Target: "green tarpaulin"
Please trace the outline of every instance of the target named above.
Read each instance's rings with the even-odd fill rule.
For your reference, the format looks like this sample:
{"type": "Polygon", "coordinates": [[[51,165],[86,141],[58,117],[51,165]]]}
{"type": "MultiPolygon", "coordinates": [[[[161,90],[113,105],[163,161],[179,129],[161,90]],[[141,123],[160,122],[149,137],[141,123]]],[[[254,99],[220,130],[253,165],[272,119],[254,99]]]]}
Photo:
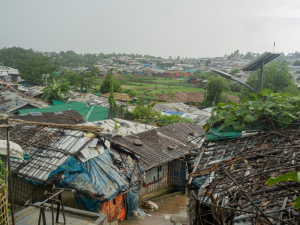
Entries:
{"type": "Polygon", "coordinates": [[[87,108],[86,103],[76,102],[73,102],[62,105],[54,106],[45,108],[27,109],[17,111],[21,114],[26,113],[26,114],[30,114],[30,112],[42,112],[40,113],[47,112],[55,112],[62,111],[75,110],[80,114],[89,122],[104,120],[108,119],[109,109],[109,108],[104,107],[95,105],[93,106],[88,107],[87,108]]]}

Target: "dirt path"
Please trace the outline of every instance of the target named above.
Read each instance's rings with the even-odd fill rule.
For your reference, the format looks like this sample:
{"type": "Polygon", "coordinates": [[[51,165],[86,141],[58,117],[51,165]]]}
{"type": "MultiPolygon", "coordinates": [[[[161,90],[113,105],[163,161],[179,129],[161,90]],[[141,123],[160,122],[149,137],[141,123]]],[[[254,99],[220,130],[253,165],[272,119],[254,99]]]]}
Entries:
{"type": "Polygon", "coordinates": [[[164,216],[167,215],[173,214],[177,214],[181,212],[186,212],[186,206],[188,203],[188,198],[182,194],[180,193],[176,193],[164,196],[163,196],[150,201],[152,201],[158,205],[158,210],[152,211],[148,210],[144,210],[146,214],[150,214],[152,216],[148,217],[143,217],[131,216],[130,220],[128,220],[120,221],[119,224],[124,225],[172,225],[172,224],[169,219],[164,219],[164,216]]]}

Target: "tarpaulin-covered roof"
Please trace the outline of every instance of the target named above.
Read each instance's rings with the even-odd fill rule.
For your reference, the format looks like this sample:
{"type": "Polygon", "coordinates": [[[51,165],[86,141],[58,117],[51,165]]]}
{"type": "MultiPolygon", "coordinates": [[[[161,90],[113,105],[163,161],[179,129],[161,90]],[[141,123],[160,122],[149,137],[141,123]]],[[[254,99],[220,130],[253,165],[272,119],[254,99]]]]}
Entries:
{"type": "Polygon", "coordinates": [[[176,124],[163,127],[140,133],[135,135],[131,135],[124,137],[115,137],[111,138],[112,143],[122,147],[129,150],[134,153],[141,156],[140,163],[143,169],[147,170],[172,160],[180,157],[192,150],[201,146],[204,140],[205,130],[197,126],[189,124],[181,123],[176,124]]]}
{"type": "MultiPolygon", "coordinates": [[[[12,172],[20,176],[33,180],[42,182],[47,181],[50,173],[65,162],[71,155],[75,155],[86,142],[86,139],[83,138],[84,132],[73,130],[65,130],[54,128],[30,126],[26,125],[18,125],[10,130],[10,140],[20,145],[25,153],[29,154],[28,162],[16,161],[12,161],[12,172]]],[[[3,131],[2,139],[6,139],[6,133],[3,131]]]]}
{"type": "Polygon", "coordinates": [[[86,103],[78,102],[73,102],[58,106],[54,106],[45,108],[31,109],[19,110],[19,113],[24,114],[24,113],[29,114],[32,112],[42,112],[40,113],[47,112],[57,112],[62,111],[75,110],[81,115],[88,121],[90,122],[108,119],[108,116],[109,108],[104,107],[100,106],[92,106],[88,107],[87,108],[86,103]]]}

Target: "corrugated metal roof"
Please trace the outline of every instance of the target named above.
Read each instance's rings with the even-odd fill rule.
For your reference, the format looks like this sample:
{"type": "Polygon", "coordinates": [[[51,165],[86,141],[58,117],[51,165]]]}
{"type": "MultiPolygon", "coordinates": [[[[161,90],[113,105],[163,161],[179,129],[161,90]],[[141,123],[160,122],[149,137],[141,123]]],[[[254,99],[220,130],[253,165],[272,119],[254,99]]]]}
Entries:
{"type": "Polygon", "coordinates": [[[135,135],[131,135],[123,137],[115,137],[111,138],[111,142],[127,149],[141,156],[140,165],[146,170],[147,170],[180,157],[192,150],[201,146],[204,139],[205,130],[197,126],[189,124],[181,123],[176,124],[163,127],[140,133],[135,135]],[[136,140],[143,142],[141,146],[134,144],[136,140]]]}
{"type": "Polygon", "coordinates": [[[81,124],[87,121],[75,110],[69,110],[67,111],[62,111],[61,114],[57,115],[53,112],[43,112],[41,116],[33,116],[30,114],[23,116],[18,115],[16,116],[11,116],[8,118],[13,119],[18,119],[26,121],[43,122],[47,123],[64,124],[69,124],[73,125],[77,124],[81,124]]]}
{"type": "MultiPolygon", "coordinates": [[[[126,136],[134,134],[136,134],[158,128],[147,124],[143,124],[138,122],[133,122],[126,120],[121,119],[117,119],[117,124],[119,128],[119,131],[122,136],[126,136]]],[[[99,128],[103,128],[103,131],[100,133],[112,134],[112,132],[115,126],[115,120],[113,119],[106,119],[108,120],[90,122],[83,124],[86,125],[95,125],[101,127],[99,128]]]]}
{"type": "MultiPolygon", "coordinates": [[[[12,172],[26,178],[38,181],[47,181],[49,174],[55,169],[66,161],[69,157],[75,153],[86,143],[83,137],[84,133],[83,131],[65,130],[54,128],[41,127],[18,125],[11,129],[10,135],[11,141],[12,141],[20,145],[25,153],[29,153],[29,157],[28,161],[20,162],[22,161],[12,161],[12,172]]],[[[4,132],[2,138],[6,139],[4,132]]]]}
{"type": "Polygon", "coordinates": [[[198,111],[199,111],[199,109],[189,106],[183,103],[159,103],[155,105],[154,108],[155,109],[162,112],[165,111],[176,111],[186,113],[192,113],[198,111]]]}

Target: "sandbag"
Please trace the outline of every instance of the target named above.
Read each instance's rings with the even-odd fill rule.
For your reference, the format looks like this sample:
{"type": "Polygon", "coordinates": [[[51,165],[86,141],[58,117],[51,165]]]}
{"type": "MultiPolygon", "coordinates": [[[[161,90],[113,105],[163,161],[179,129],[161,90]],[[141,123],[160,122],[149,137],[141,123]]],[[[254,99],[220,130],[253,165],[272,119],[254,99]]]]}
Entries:
{"type": "MultiPolygon", "coordinates": [[[[10,144],[10,157],[12,157],[23,160],[23,151],[20,145],[17,144],[11,141],[9,142],[10,144]]],[[[7,140],[0,140],[0,155],[7,155],[7,140]]]]}

